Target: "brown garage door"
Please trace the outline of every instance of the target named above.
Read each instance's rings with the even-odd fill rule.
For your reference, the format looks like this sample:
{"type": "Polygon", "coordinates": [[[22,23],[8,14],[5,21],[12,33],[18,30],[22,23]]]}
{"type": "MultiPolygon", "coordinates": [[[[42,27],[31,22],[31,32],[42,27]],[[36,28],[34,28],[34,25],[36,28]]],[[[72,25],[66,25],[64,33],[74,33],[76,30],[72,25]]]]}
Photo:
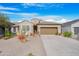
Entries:
{"type": "Polygon", "coordinates": [[[48,35],[57,34],[58,32],[57,27],[41,27],[40,30],[40,34],[48,35]]]}

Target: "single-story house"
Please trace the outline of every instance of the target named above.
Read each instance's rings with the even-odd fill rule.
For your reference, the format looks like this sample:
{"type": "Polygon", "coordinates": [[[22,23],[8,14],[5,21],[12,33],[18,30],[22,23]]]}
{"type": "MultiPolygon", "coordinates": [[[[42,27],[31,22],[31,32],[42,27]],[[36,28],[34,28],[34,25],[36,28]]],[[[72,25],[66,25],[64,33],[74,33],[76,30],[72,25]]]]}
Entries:
{"type": "Polygon", "coordinates": [[[30,21],[25,20],[16,24],[12,27],[12,32],[18,33],[17,32],[26,34],[30,32],[32,33],[33,32],[39,32],[39,34],[44,35],[50,35],[57,34],[61,33],[61,24],[52,22],[45,21],[35,18],[34,18],[30,21]]]}
{"type": "Polygon", "coordinates": [[[62,24],[62,32],[72,32],[73,35],[78,35],[79,33],[79,19],[71,21],[70,21],[62,24]]]}

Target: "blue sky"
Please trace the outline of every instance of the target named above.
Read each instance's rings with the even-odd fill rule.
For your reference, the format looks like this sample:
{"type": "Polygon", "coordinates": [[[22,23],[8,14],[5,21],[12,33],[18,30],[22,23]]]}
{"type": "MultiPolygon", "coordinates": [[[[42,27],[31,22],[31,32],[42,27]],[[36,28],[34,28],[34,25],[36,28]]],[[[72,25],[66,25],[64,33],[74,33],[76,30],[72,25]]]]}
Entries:
{"type": "Polygon", "coordinates": [[[40,18],[44,20],[51,21],[64,22],[72,20],[79,19],[79,3],[0,3],[0,12],[6,14],[7,14],[11,21],[15,21],[13,22],[24,20],[30,20],[32,18],[40,18]]]}

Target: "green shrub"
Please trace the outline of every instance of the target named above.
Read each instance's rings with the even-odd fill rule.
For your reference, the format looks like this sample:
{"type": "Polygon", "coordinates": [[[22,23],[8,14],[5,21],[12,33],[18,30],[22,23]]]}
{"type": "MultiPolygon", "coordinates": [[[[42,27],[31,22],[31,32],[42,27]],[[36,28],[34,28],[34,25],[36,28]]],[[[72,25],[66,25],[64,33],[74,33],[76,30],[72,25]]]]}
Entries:
{"type": "Polygon", "coordinates": [[[5,36],[9,36],[9,31],[5,31],[5,36]]]}
{"type": "Polygon", "coordinates": [[[64,37],[71,37],[72,36],[72,32],[65,32],[63,33],[64,37]]]}
{"type": "Polygon", "coordinates": [[[5,37],[11,37],[12,35],[13,34],[9,31],[5,31],[5,37]]]}
{"type": "Polygon", "coordinates": [[[28,56],[35,56],[31,53],[29,53],[28,56]]]}

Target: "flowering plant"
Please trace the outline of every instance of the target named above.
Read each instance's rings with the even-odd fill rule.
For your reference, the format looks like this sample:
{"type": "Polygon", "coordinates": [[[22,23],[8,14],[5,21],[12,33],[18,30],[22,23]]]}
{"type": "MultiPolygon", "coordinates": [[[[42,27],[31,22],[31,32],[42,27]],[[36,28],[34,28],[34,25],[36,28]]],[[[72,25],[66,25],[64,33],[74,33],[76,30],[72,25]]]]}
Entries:
{"type": "Polygon", "coordinates": [[[23,35],[18,35],[18,39],[21,41],[25,41],[25,36],[23,35]]]}

